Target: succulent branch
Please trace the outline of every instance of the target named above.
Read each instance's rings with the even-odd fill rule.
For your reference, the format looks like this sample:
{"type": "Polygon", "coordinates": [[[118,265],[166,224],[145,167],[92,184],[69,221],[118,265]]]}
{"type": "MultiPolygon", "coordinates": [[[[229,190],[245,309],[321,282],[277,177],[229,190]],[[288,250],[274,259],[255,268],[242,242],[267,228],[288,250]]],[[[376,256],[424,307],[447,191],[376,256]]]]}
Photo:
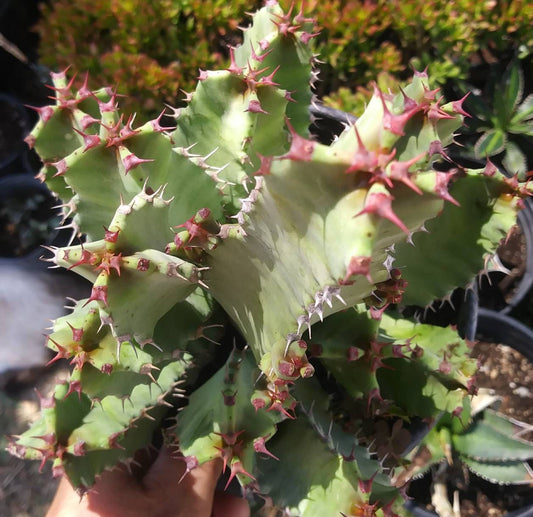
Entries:
{"type": "Polygon", "coordinates": [[[253,498],[256,493],[289,515],[315,516],[328,514],[394,516],[400,511],[402,486],[393,483],[392,469],[404,469],[409,462],[402,456],[410,437],[410,421],[456,411],[473,388],[474,363],[469,357],[469,346],[454,329],[417,324],[401,316],[402,304],[426,305],[469,283],[513,225],[527,188],[488,165],[484,170],[466,170],[450,162],[449,172],[434,170],[434,161],[449,161],[446,148],[465,115],[460,101],[444,104],[437,91],[429,89],[427,75],[419,72],[398,96],[376,90],[364,114],[328,147],[314,140],[308,131],[315,57],[308,46],[316,31],[311,21],[270,1],[256,14],[227,70],[200,71],[198,86],[186,108],[172,111],[176,126],[165,128],[163,115],[138,127],[120,114],[118,93],[111,89],[74,91],[64,72],[53,76],[57,103],[39,109],[40,121],[27,139],[45,162],[40,176],[59,197],[75,231],[86,236],[84,243],[52,251],[50,261],[77,272],[94,283],[90,299],[78,301],[71,314],[56,321],[46,342],[57,358],[72,362],[72,378],[43,403],[42,419],[12,444],[11,451],[20,456],[54,461],[56,472],[64,470],[74,485],[86,491],[103,470],[131,458],[136,449],[147,446],[165,414],[170,395],[180,382],[188,401],[167,438],[179,444],[189,470],[218,455],[253,498]],[[247,347],[234,348],[232,340],[237,334],[247,347]]]}

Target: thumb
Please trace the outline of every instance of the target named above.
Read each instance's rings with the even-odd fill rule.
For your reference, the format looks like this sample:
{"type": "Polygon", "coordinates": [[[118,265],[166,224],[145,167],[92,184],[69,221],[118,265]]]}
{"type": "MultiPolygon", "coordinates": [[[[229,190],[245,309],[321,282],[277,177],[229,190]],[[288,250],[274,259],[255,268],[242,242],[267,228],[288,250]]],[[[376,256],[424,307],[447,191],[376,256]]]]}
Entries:
{"type": "Polygon", "coordinates": [[[189,517],[193,515],[199,517],[210,517],[213,505],[213,500],[216,484],[222,468],[222,461],[218,459],[210,461],[194,469],[187,473],[185,461],[174,454],[167,448],[163,448],[156,460],[142,480],[147,496],[160,501],[165,500],[169,515],[176,517],[189,517]]]}
{"type": "Polygon", "coordinates": [[[215,494],[212,517],[250,517],[250,508],[246,500],[227,494],[219,492],[215,494]]]}

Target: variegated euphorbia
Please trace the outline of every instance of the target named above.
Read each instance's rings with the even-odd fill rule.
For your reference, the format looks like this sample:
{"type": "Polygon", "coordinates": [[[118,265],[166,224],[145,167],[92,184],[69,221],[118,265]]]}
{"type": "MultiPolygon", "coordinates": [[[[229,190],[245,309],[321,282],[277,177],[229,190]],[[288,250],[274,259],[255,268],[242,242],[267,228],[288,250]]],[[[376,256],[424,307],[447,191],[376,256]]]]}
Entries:
{"type": "Polygon", "coordinates": [[[56,356],[73,364],[69,382],[59,384],[51,398],[43,399],[41,419],[11,445],[19,456],[53,461],[54,472],[65,472],[75,487],[89,490],[97,475],[149,444],[168,410],[166,404],[179,384],[187,404],[167,438],[177,442],[189,469],[220,455],[252,500],[256,493],[289,515],[393,516],[401,511],[400,487],[391,484],[390,469],[400,469],[412,418],[428,419],[458,409],[472,387],[475,364],[469,357],[469,346],[453,329],[415,323],[401,317],[401,305],[426,305],[469,283],[514,223],[525,189],[490,166],[473,172],[451,164],[448,172],[433,170],[434,160],[447,160],[446,149],[465,114],[460,101],[444,103],[437,90],[429,90],[426,73],[415,73],[411,83],[396,95],[376,90],[365,112],[330,145],[321,145],[308,134],[315,58],[308,44],[316,33],[312,22],[301,13],[284,12],[271,0],[254,18],[241,46],[232,50],[229,69],[200,72],[197,90],[188,96],[188,107],[171,112],[176,126],[163,128],[162,116],[137,128],[133,117],[123,118],[113,89],[74,91],[63,73],[53,75],[57,103],[39,109],[40,120],[28,139],[45,163],[40,175],[60,199],[75,231],[87,236],[83,244],[52,250],[51,261],[85,276],[94,284],[90,298],[78,302],[69,315],[55,321],[47,343],[56,356]],[[212,364],[225,354],[226,364],[212,364]]]}

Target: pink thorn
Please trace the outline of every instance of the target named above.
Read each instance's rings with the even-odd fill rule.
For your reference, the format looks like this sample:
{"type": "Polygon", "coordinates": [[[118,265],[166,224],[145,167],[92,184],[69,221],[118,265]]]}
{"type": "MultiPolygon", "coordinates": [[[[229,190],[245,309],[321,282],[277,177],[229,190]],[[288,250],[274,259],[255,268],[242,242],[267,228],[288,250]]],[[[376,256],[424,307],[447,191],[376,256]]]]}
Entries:
{"type": "MultiPolygon", "coordinates": [[[[135,130],[131,127],[135,118],[135,115],[130,115],[124,127],[120,129],[119,134],[119,138],[123,141],[139,133],[139,130],[135,130]]],[[[119,122],[114,130],[116,134],[117,127],[119,127],[123,117],[121,116],[119,122]]],[[[164,112],[164,109],[162,113],[157,120],[157,122],[164,112]]],[[[154,121],[150,121],[151,123],[154,121]]],[[[152,123],[152,127],[154,127],[153,125],[152,123]]]]}
{"type": "Polygon", "coordinates": [[[491,160],[487,156],[487,162],[484,170],[482,174],[489,177],[493,177],[496,173],[498,169],[497,168],[491,160]]]}
{"type": "Polygon", "coordinates": [[[109,275],[111,271],[111,269],[115,269],[119,277],[121,274],[121,268],[122,252],[117,255],[107,254],[101,262],[96,269],[103,270],[109,275]]]}
{"type": "Polygon", "coordinates": [[[383,128],[397,135],[401,136],[405,135],[404,130],[406,124],[411,117],[421,109],[419,105],[417,105],[409,110],[407,110],[402,113],[397,115],[393,115],[386,104],[383,93],[375,85],[375,92],[377,92],[381,99],[384,112],[383,119],[383,128]]]}
{"type": "Polygon", "coordinates": [[[45,123],[54,115],[55,111],[53,107],[49,105],[47,105],[40,107],[36,107],[28,105],[25,105],[25,106],[38,112],[40,118],[43,123],[45,123]]]}
{"type": "Polygon", "coordinates": [[[81,87],[78,91],[78,95],[82,98],[80,99],[85,99],[91,96],[92,92],[88,87],[89,74],[87,71],[85,75],[84,81],[81,87]]]}
{"type": "Polygon", "coordinates": [[[122,162],[124,166],[126,175],[133,169],[143,163],[152,162],[155,160],[153,159],[142,159],[136,156],[136,155],[132,153],[122,158],[122,162]]]}
{"type": "MultiPolygon", "coordinates": [[[[168,126],[162,126],[161,127],[160,122],[163,116],[165,116],[166,110],[165,108],[156,119],[150,121],[150,123],[155,132],[173,131],[174,127],[168,126]]],[[[130,126],[130,128],[132,133],[130,134],[137,134],[139,130],[132,130],[130,126]]],[[[130,121],[129,120],[128,123],[128,127],[130,123],[130,121]]]]}
{"type": "Polygon", "coordinates": [[[424,98],[425,100],[430,102],[435,101],[436,97],[440,90],[440,88],[437,88],[433,90],[428,90],[430,89],[425,86],[424,85],[424,90],[425,90],[424,94],[424,98]]]}
{"type": "Polygon", "coordinates": [[[414,75],[415,77],[428,78],[428,67],[427,65],[423,71],[421,71],[421,72],[415,69],[414,71],[414,75]]]}
{"type": "Polygon", "coordinates": [[[291,146],[289,152],[279,158],[282,159],[289,159],[297,161],[311,161],[315,145],[315,142],[305,139],[298,134],[293,127],[288,118],[285,119],[291,136],[291,146]]]}
{"type": "Polygon", "coordinates": [[[451,196],[448,190],[448,184],[453,176],[451,173],[441,172],[436,172],[436,182],[434,190],[437,195],[443,199],[459,207],[460,203],[451,196]]]}
{"type": "Polygon", "coordinates": [[[80,440],[74,444],[73,450],[73,454],[76,456],[85,456],[86,454],[86,444],[84,441],[80,440]]]}
{"type": "Polygon", "coordinates": [[[107,242],[112,243],[116,243],[119,235],[120,229],[115,231],[110,230],[104,226],[105,233],[104,240],[107,242]]]}
{"type": "Polygon", "coordinates": [[[354,125],[354,129],[358,143],[358,147],[350,166],[345,172],[348,173],[360,171],[365,171],[369,172],[374,170],[378,164],[378,159],[376,153],[373,151],[368,151],[363,142],[356,126],[354,125]]]}
{"type": "Polygon", "coordinates": [[[256,175],[266,175],[270,174],[274,156],[264,156],[259,153],[256,153],[259,158],[260,158],[260,163],[261,161],[260,168],[253,174],[256,175]]]}
{"type": "Polygon", "coordinates": [[[451,373],[452,370],[452,366],[446,358],[444,358],[442,362],[439,365],[438,371],[447,375],[451,373]]]}
{"type": "Polygon", "coordinates": [[[251,400],[251,402],[256,412],[260,409],[263,409],[266,405],[266,401],[261,398],[256,398],[251,400]]]}
{"type": "Polygon", "coordinates": [[[294,420],[296,417],[290,413],[283,406],[281,401],[277,400],[274,400],[272,404],[267,410],[267,412],[274,411],[278,411],[284,415],[288,418],[292,420],[294,420]]]}
{"type": "Polygon", "coordinates": [[[269,75],[262,77],[259,81],[259,83],[264,85],[271,86],[279,86],[279,83],[274,82],[273,79],[275,74],[279,71],[280,67],[280,65],[278,65],[269,75]]]}
{"type": "Polygon", "coordinates": [[[247,112],[268,114],[268,112],[263,109],[262,108],[259,100],[254,99],[250,101],[249,102],[248,107],[245,111],[247,112]]]}
{"type": "Polygon", "coordinates": [[[353,256],[350,260],[345,277],[340,283],[344,285],[351,283],[350,280],[351,276],[360,275],[365,276],[369,283],[373,283],[370,273],[371,257],[365,256],[353,256]]]}
{"type": "Polygon", "coordinates": [[[45,366],[48,366],[52,364],[61,359],[65,359],[69,357],[70,355],[69,351],[64,347],[60,345],[49,336],[47,336],[48,340],[52,341],[52,342],[55,346],[57,350],[56,354],[51,360],[47,362],[45,366]]]}
{"type": "Polygon", "coordinates": [[[472,92],[467,92],[462,98],[456,101],[452,102],[452,107],[455,112],[466,117],[471,117],[471,115],[463,109],[463,104],[466,99],[470,94],[472,92]]]}
{"type": "Polygon", "coordinates": [[[256,439],[255,439],[253,443],[254,449],[256,452],[268,455],[274,459],[279,461],[279,458],[272,454],[266,447],[265,443],[265,439],[264,437],[260,437],[256,439]]]}
{"type": "MultiPolygon", "coordinates": [[[[70,80],[66,86],[62,87],[56,87],[52,85],[44,85],[48,88],[58,93],[60,98],[61,97],[64,99],[71,95],[71,88],[74,82],[76,75],[74,75],[70,80]]],[[[63,72],[57,73],[50,73],[52,79],[56,79],[63,80],[67,77],[65,73],[68,69],[63,72]]]]}
{"type": "Polygon", "coordinates": [[[352,346],[351,345],[348,349],[347,354],[347,358],[349,362],[353,361],[358,360],[361,355],[361,351],[359,348],[352,346]]]}
{"type": "Polygon", "coordinates": [[[363,480],[359,479],[358,482],[361,493],[366,494],[370,493],[372,488],[372,486],[374,479],[377,474],[377,471],[371,478],[367,480],[363,480]]]}
{"type": "Polygon", "coordinates": [[[418,186],[410,179],[409,172],[409,168],[417,162],[422,158],[426,156],[426,153],[421,153],[421,154],[407,161],[402,162],[398,161],[392,162],[390,166],[390,175],[391,179],[403,182],[406,185],[419,195],[422,195],[422,192],[418,186]]]}
{"type": "Polygon", "coordinates": [[[208,77],[208,71],[207,71],[200,69],[199,70],[199,76],[196,78],[200,81],[206,80],[208,77]]]}
{"type": "Polygon", "coordinates": [[[58,177],[63,175],[67,172],[68,168],[68,167],[67,163],[65,159],[62,159],[57,162],[51,163],[57,170],[57,172],[51,177],[58,177]]]}
{"type": "Polygon", "coordinates": [[[108,112],[115,112],[117,109],[116,98],[116,94],[114,93],[113,92],[110,98],[107,102],[105,102],[98,98],[96,95],[92,94],[92,96],[96,99],[101,113],[108,112]]]}
{"type": "Polygon", "coordinates": [[[68,268],[68,270],[71,270],[76,267],[81,265],[86,264],[94,265],[97,259],[95,255],[92,253],[84,249],[82,249],[82,251],[81,258],[75,263],[68,268]]]}
{"type": "Polygon", "coordinates": [[[230,475],[226,484],[225,489],[226,491],[229,486],[231,482],[238,474],[245,475],[254,481],[257,479],[251,474],[245,470],[240,460],[235,460],[237,461],[233,461],[230,467],[230,475]]]}
{"type": "Polygon", "coordinates": [[[418,103],[413,99],[407,96],[403,89],[400,86],[400,92],[401,92],[404,99],[404,109],[407,111],[411,110],[418,107],[418,103]]]}
{"type": "Polygon", "coordinates": [[[429,151],[428,149],[428,154],[430,157],[436,154],[438,154],[448,161],[452,161],[445,151],[440,140],[435,140],[430,143],[429,151]]]}
{"type": "Polygon", "coordinates": [[[199,466],[199,463],[197,457],[190,455],[192,456],[188,456],[180,458],[185,464],[185,470],[178,482],[178,485],[184,479],[187,474],[199,466]]]}
{"type": "Polygon", "coordinates": [[[270,45],[270,43],[268,39],[264,39],[260,41],[259,42],[259,46],[263,51],[267,49],[270,45]]]}
{"type": "Polygon", "coordinates": [[[124,433],[124,431],[119,431],[110,435],[108,439],[108,447],[112,449],[118,449],[125,450],[125,447],[118,443],[119,438],[121,438],[124,433]]]}
{"type": "Polygon", "coordinates": [[[44,409],[51,409],[55,407],[55,399],[53,396],[49,397],[45,397],[40,393],[38,389],[35,388],[35,391],[40,401],[40,406],[41,410],[44,409]]]}
{"type": "Polygon", "coordinates": [[[271,53],[273,49],[271,49],[260,56],[259,56],[256,54],[252,43],[250,43],[251,47],[251,53],[252,59],[258,62],[262,63],[267,56],[271,53]]]}
{"type": "Polygon", "coordinates": [[[109,363],[104,363],[100,369],[100,371],[104,374],[109,375],[111,374],[113,369],[113,365],[109,363]]]}
{"type": "Polygon", "coordinates": [[[84,132],[89,126],[90,126],[98,122],[99,122],[99,120],[87,114],[86,114],[84,115],[83,115],[79,122],[80,126],[84,132]]]}
{"type": "Polygon", "coordinates": [[[294,17],[293,21],[298,24],[311,23],[315,24],[315,19],[313,18],[306,18],[304,15],[304,3],[306,3],[302,1],[301,3],[299,12],[294,17]]]}
{"type": "Polygon", "coordinates": [[[444,111],[437,105],[432,105],[430,107],[427,115],[429,120],[434,121],[436,121],[444,119],[453,119],[454,117],[453,115],[449,114],[444,111]]]}
{"type": "Polygon", "coordinates": [[[378,192],[380,193],[373,193],[369,195],[365,204],[365,208],[353,217],[357,217],[363,214],[369,213],[370,214],[374,214],[380,217],[387,219],[398,227],[404,232],[409,235],[410,231],[392,210],[392,203],[393,197],[388,194],[378,192]]]}
{"type": "Polygon", "coordinates": [[[92,301],[100,301],[102,302],[106,305],[108,305],[107,294],[107,286],[93,286],[90,297],[85,303],[83,306],[84,307],[89,303],[92,301]]]}
{"type": "MultiPolygon", "coordinates": [[[[231,46],[229,46],[230,60],[230,65],[226,70],[233,74],[240,75],[242,74],[243,70],[243,68],[238,66],[236,62],[234,52],[235,52],[235,48],[231,46]]],[[[200,71],[200,75],[202,73],[201,69],[200,71]]],[[[252,52],[253,50],[253,45],[252,47],[252,52]]]]}
{"type": "Polygon", "coordinates": [[[68,321],[67,324],[70,328],[72,332],[72,337],[73,341],[77,342],[81,342],[83,336],[84,330],[83,328],[76,328],[72,326],[68,321]]]}
{"type": "Polygon", "coordinates": [[[306,32],[302,32],[300,38],[303,43],[307,45],[312,38],[317,37],[320,33],[320,31],[313,33],[306,32]]]}
{"type": "Polygon", "coordinates": [[[61,81],[66,79],[66,74],[71,67],[71,65],[70,65],[63,70],[59,72],[50,72],[50,77],[51,75],[52,80],[56,80],[61,81]]]}
{"type": "Polygon", "coordinates": [[[392,353],[393,357],[398,358],[402,358],[409,359],[409,357],[402,353],[402,347],[406,346],[406,344],[394,344],[396,345],[392,345],[392,353]]]}
{"type": "Polygon", "coordinates": [[[73,128],[75,132],[76,132],[82,136],[84,141],[84,147],[83,152],[85,152],[92,148],[96,147],[100,145],[101,141],[100,137],[97,135],[84,133],[81,131],[75,128],[73,128]]]}
{"type": "Polygon", "coordinates": [[[78,393],[78,397],[81,401],[81,390],[82,390],[80,381],[70,381],[68,390],[64,397],[64,399],[68,398],[71,394],[75,392],[78,393]]]}
{"type": "Polygon", "coordinates": [[[295,90],[291,91],[285,91],[284,97],[285,99],[286,100],[290,102],[297,102],[292,96],[293,93],[295,93],[295,90]]]}
{"type": "Polygon", "coordinates": [[[28,134],[24,139],[24,141],[28,146],[31,150],[34,147],[36,140],[35,136],[31,134],[28,134]]]}

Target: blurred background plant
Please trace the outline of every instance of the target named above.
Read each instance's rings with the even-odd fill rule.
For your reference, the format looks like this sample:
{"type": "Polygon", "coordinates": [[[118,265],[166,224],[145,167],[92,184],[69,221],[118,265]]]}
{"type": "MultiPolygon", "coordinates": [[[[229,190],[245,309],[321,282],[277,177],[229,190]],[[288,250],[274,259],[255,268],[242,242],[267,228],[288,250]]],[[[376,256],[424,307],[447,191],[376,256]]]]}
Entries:
{"type": "Polygon", "coordinates": [[[464,105],[465,109],[472,115],[458,140],[464,148],[460,151],[463,156],[475,160],[483,160],[488,158],[498,166],[504,168],[510,175],[519,174],[522,181],[533,167],[533,150],[531,144],[533,133],[533,85],[531,80],[526,84],[525,77],[531,78],[533,69],[531,63],[514,58],[507,64],[503,62],[494,63],[484,71],[484,84],[477,86],[464,81],[457,81],[453,86],[454,91],[471,92],[464,105]]]}
{"type": "MultiPolygon", "coordinates": [[[[346,111],[361,111],[371,94],[366,85],[377,79],[381,84],[410,78],[412,67],[420,70],[427,67],[434,87],[458,80],[467,80],[472,65],[497,62],[503,57],[518,54],[530,57],[533,46],[533,4],[525,0],[498,1],[494,0],[431,0],[421,3],[416,0],[335,0],[328,2],[312,0],[305,3],[305,11],[315,16],[323,30],[315,40],[323,62],[316,94],[330,106],[346,111]]],[[[40,60],[55,71],[70,66],[77,72],[88,71],[90,83],[115,85],[128,97],[126,110],[138,113],[141,119],[153,116],[163,102],[176,105],[183,96],[179,90],[190,91],[200,68],[219,67],[228,61],[228,45],[235,45],[240,39],[238,26],[249,24],[246,11],[253,11],[262,4],[261,0],[227,2],[216,0],[57,0],[42,2],[42,18],[35,28],[40,37],[40,60]]],[[[288,9],[292,0],[282,0],[281,5],[288,9]]]]}
{"type": "Polygon", "coordinates": [[[136,112],[140,120],[145,120],[161,110],[163,103],[176,104],[176,99],[185,97],[179,90],[190,91],[195,83],[199,68],[219,68],[228,57],[227,45],[237,44],[238,25],[246,18],[245,11],[253,9],[262,2],[211,0],[82,0],[74,2],[67,0],[42,2],[42,18],[35,28],[40,37],[40,61],[55,71],[71,66],[73,70],[80,73],[77,79],[79,84],[83,83],[85,71],[89,72],[89,87],[105,84],[116,86],[124,96],[124,109],[132,113],[136,112]]]}

